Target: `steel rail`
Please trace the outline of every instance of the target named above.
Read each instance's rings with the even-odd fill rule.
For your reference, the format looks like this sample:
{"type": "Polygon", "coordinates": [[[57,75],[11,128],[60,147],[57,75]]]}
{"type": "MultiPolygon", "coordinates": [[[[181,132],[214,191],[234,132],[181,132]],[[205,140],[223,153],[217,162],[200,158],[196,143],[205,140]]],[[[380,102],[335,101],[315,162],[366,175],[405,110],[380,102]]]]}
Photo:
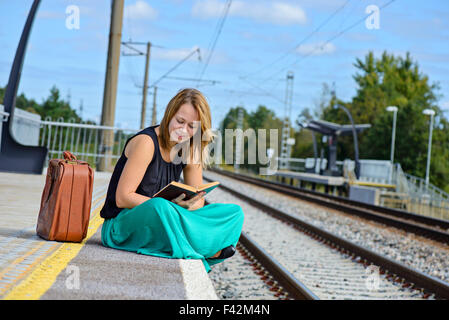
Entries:
{"type": "Polygon", "coordinates": [[[409,232],[424,236],[442,243],[449,244],[449,232],[444,230],[449,230],[449,221],[442,220],[423,216],[399,210],[366,204],[360,202],[307,190],[297,188],[278,183],[266,181],[262,179],[250,177],[245,175],[240,175],[222,170],[214,169],[210,171],[242,181],[246,182],[278,192],[333,209],[367,219],[379,222],[409,232]]]}
{"type": "Polygon", "coordinates": [[[288,292],[290,297],[296,300],[320,300],[311,290],[295,277],[277,261],[245,233],[243,231],[239,240],[239,242],[252,253],[265,269],[276,279],[277,279],[282,288],[288,292]]]}
{"type": "MultiPolygon", "coordinates": [[[[260,246],[249,236],[243,231],[239,239],[239,244],[249,251],[266,271],[270,273],[277,281],[282,288],[284,290],[288,292],[289,297],[296,300],[319,300],[319,298],[299,280],[296,278],[286,269],[260,246]]],[[[205,204],[210,204],[207,200],[205,204]]]]}
{"type": "MultiPolygon", "coordinates": [[[[279,219],[291,224],[297,228],[310,235],[321,240],[332,248],[336,249],[344,253],[360,257],[363,263],[367,265],[371,263],[380,267],[382,273],[389,273],[388,277],[392,277],[397,282],[402,282],[404,287],[412,286],[418,288],[422,288],[424,292],[435,294],[438,298],[445,299],[449,299],[449,284],[441,280],[409,267],[401,263],[381,255],[310,224],[298,218],[267,205],[221,184],[220,188],[245,201],[267,213],[279,219]]],[[[203,177],[206,181],[210,179],[203,177]]]]}

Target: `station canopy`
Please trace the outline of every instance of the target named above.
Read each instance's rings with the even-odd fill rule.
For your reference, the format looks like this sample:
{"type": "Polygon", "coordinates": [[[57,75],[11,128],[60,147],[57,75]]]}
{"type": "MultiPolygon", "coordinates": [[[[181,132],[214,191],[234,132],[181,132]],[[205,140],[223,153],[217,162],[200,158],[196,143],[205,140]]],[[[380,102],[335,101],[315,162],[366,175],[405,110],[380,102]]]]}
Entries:
{"type": "MultiPolygon", "coordinates": [[[[324,135],[333,136],[339,136],[352,135],[352,125],[350,124],[342,125],[322,120],[311,120],[303,127],[313,131],[318,132],[324,135]]],[[[366,129],[370,128],[372,126],[369,124],[356,124],[355,127],[357,133],[359,133],[366,129]]]]}

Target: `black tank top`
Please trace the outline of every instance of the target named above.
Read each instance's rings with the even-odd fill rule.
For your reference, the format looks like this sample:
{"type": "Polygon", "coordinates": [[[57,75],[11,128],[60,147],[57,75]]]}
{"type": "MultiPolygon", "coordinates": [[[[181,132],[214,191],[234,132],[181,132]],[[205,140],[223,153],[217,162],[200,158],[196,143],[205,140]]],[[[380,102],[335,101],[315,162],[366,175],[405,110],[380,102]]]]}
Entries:
{"type": "Polygon", "coordinates": [[[146,196],[151,197],[170,182],[175,181],[179,181],[181,172],[185,166],[185,163],[175,164],[166,162],[162,157],[160,150],[156,132],[154,130],[157,126],[148,127],[140,131],[126,141],[121,156],[116,164],[110,180],[104,205],[100,212],[100,217],[107,219],[113,218],[117,216],[123,208],[118,208],[115,201],[117,185],[127,159],[124,151],[129,141],[134,137],[140,134],[144,134],[148,135],[152,138],[154,145],[154,154],[141,182],[136,190],[136,193],[146,196]]]}

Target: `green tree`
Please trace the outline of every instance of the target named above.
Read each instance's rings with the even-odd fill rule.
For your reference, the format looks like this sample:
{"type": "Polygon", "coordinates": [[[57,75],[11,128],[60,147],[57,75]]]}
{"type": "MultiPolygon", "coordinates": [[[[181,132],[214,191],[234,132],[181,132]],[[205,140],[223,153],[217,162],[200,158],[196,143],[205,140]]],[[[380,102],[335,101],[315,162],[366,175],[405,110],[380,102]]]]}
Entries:
{"type": "Polygon", "coordinates": [[[81,118],[77,115],[76,111],[72,109],[69,103],[65,101],[60,97],[60,93],[59,89],[54,85],[50,90],[50,94],[42,103],[36,110],[41,116],[43,120],[45,117],[50,116],[54,122],[61,117],[67,122],[70,118],[74,118],[76,122],[80,122],[81,118]]]}
{"type": "MultiPolygon", "coordinates": [[[[439,89],[439,83],[430,83],[428,76],[420,72],[418,63],[412,59],[409,53],[402,57],[384,52],[380,58],[375,58],[373,53],[369,52],[363,60],[357,58],[354,65],[358,71],[353,77],[358,87],[357,92],[350,102],[344,102],[333,96],[328,107],[324,108],[322,116],[324,120],[340,123],[350,123],[342,110],[331,108],[336,103],[341,103],[349,109],[356,123],[370,123],[372,127],[359,135],[360,151],[361,158],[370,159],[390,159],[390,153],[393,115],[385,110],[387,106],[393,105],[398,107],[395,152],[395,161],[400,163],[405,172],[421,177],[425,176],[427,153],[427,144],[429,125],[429,118],[421,113],[428,107],[436,112],[433,142],[431,169],[431,182],[443,188],[448,186],[449,164],[447,160],[448,139],[449,131],[447,130],[448,124],[437,104],[440,97],[437,93],[439,89]]],[[[353,158],[352,137],[346,137],[339,140],[339,158],[353,158]]]]}
{"type": "MultiPolygon", "coordinates": [[[[31,99],[27,99],[25,95],[22,93],[16,97],[16,102],[15,106],[26,111],[37,114],[37,113],[36,109],[40,106],[39,105],[35,100],[31,99]]],[[[3,104],[4,97],[6,89],[6,85],[5,87],[0,87],[0,104],[3,104]]]]}
{"type": "Polygon", "coordinates": [[[6,86],[5,88],[1,87],[0,88],[0,104],[3,104],[3,102],[6,86]]]}
{"type": "MultiPolygon", "coordinates": [[[[74,109],[72,109],[69,103],[61,99],[59,89],[54,85],[50,90],[50,94],[41,104],[37,103],[34,99],[28,99],[24,93],[17,95],[16,100],[15,107],[19,108],[32,113],[39,114],[43,120],[48,116],[50,116],[54,122],[60,117],[64,117],[64,121],[68,121],[72,116],[75,120],[75,122],[80,122],[81,118],[79,117],[74,109]]],[[[6,89],[6,87],[0,89],[0,104],[3,104],[3,100],[6,89]]]]}

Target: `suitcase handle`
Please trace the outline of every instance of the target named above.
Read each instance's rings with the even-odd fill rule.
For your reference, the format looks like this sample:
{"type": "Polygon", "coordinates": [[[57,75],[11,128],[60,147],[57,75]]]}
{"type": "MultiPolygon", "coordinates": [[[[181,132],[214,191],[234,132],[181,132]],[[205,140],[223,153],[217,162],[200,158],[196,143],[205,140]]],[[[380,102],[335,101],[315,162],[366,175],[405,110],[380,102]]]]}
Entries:
{"type": "Polygon", "coordinates": [[[63,154],[64,159],[67,160],[71,160],[76,161],[77,159],[75,155],[74,155],[69,151],[64,151],[63,154]]]}

